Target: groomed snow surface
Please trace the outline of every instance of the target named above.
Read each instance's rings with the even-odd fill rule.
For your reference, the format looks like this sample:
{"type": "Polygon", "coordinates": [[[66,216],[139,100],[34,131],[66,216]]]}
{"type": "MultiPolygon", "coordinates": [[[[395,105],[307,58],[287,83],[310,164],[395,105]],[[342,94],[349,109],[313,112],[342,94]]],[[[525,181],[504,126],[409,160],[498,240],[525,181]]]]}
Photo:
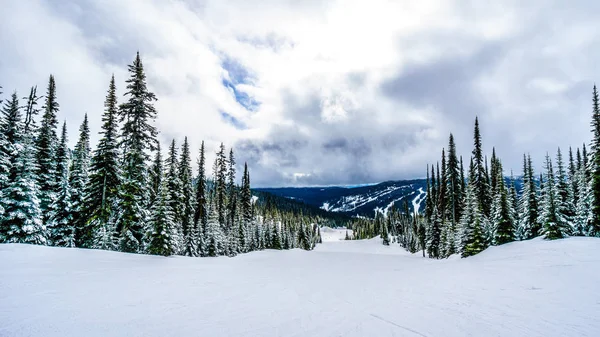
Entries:
{"type": "Polygon", "coordinates": [[[409,254],[399,247],[383,247],[378,240],[342,241],[345,230],[335,239],[325,242],[314,251],[262,251],[229,258],[156,257],[95,250],[73,249],[11,244],[0,245],[0,336],[296,336],[300,337],[345,336],[600,336],[600,239],[574,238],[550,242],[539,239],[491,248],[477,256],[465,259],[432,260],[409,254]]]}

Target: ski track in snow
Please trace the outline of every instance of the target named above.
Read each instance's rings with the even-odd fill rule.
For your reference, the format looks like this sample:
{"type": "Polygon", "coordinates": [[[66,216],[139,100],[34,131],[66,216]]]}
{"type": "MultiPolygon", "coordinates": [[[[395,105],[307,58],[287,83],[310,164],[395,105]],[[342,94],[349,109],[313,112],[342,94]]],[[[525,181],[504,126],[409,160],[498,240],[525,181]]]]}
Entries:
{"type": "Polygon", "coordinates": [[[419,213],[421,202],[422,202],[424,198],[426,193],[423,189],[424,188],[419,188],[418,190],[419,194],[412,200],[412,202],[414,213],[419,213]]]}
{"type": "Polygon", "coordinates": [[[600,238],[572,238],[550,242],[539,239],[493,247],[476,256],[465,259],[432,260],[408,252],[396,245],[382,246],[380,239],[341,242],[346,230],[322,228],[322,234],[329,238],[312,252],[299,250],[254,252],[231,258],[224,257],[212,258],[161,257],[82,249],[74,249],[0,243],[0,336],[217,336],[240,337],[265,336],[323,337],[334,336],[451,336],[597,336],[600,329],[600,238]]]}

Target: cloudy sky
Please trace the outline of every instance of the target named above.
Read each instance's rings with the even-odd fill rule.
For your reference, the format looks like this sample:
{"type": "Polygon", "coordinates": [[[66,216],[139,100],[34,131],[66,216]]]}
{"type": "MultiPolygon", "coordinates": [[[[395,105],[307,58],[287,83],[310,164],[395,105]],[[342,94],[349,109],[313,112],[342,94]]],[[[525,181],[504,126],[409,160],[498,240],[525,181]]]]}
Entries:
{"type": "Polygon", "coordinates": [[[98,133],[105,95],[112,72],[122,93],[127,67],[139,49],[146,69],[150,88],[157,95],[158,123],[163,144],[174,138],[179,144],[187,134],[195,152],[204,139],[211,159],[220,141],[233,147],[239,162],[248,161],[254,186],[359,184],[424,176],[426,164],[437,160],[450,132],[455,134],[460,154],[468,156],[472,146],[472,128],[475,115],[480,117],[486,152],[494,145],[506,168],[520,171],[521,154],[528,151],[539,164],[547,152],[588,141],[592,85],[598,78],[600,55],[599,19],[600,2],[545,0],[519,1],[393,1],[255,0],[3,0],[0,18],[0,82],[6,95],[16,89],[22,96],[35,83],[45,90],[48,74],[56,75],[61,120],[67,119],[71,143],[75,143],[76,131],[87,111],[94,134],[98,133]]]}

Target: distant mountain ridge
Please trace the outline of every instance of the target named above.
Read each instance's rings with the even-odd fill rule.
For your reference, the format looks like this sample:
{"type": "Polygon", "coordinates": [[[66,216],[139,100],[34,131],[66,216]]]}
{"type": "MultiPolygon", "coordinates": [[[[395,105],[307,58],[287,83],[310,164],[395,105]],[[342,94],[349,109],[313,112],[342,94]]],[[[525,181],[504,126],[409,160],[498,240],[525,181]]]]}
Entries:
{"type": "Polygon", "coordinates": [[[426,188],[426,179],[414,179],[412,180],[388,181],[380,183],[346,187],[335,186],[329,187],[293,187],[271,188],[257,188],[253,190],[266,192],[305,203],[330,212],[340,213],[352,216],[362,216],[373,217],[375,210],[386,212],[394,205],[400,208],[406,200],[411,211],[422,210],[421,203],[425,200],[426,188]]]}
{"type": "MultiPolygon", "coordinates": [[[[358,216],[373,217],[376,211],[382,211],[386,213],[393,206],[401,208],[406,200],[411,212],[423,212],[427,186],[427,179],[413,179],[411,180],[385,181],[380,183],[349,186],[306,187],[256,188],[252,190],[266,192],[282,197],[295,200],[321,209],[330,212],[340,213],[351,216],[358,216]]],[[[522,188],[522,177],[515,177],[515,184],[518,194],[522,188]]],[[[510,178],[505,177],[506,184],[510,187],[510,178]]]]}

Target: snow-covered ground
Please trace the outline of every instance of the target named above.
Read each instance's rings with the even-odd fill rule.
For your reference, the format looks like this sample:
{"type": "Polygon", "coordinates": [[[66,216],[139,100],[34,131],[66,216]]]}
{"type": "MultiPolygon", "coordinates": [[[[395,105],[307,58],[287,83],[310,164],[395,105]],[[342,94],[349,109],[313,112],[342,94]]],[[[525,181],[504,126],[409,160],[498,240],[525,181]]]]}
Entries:
{"type": "Polygon", "coordinates": [[[321,236],[323,242],[334,242],[342,240],[345,240],[346,230],[351,237],[353,233],[352,229],[338,228],[332,228],[324,226],[320,228],[320,232],[321,236]]]}
{"type": "Polygon", "coordinates": [[[0,336],[345,336],[598,336],[600,332],[600,239],[572,238],[553,242],[538,240],[514,243],[492,248],[473,258],[436,261],[409,254],[398,247],[383,247],[378,240],[325,242],[314,251],[262,251],[231,258],[213,258],[157,257],[92,250],[56,248],[24,245],[0,245],[0,336]]]}

